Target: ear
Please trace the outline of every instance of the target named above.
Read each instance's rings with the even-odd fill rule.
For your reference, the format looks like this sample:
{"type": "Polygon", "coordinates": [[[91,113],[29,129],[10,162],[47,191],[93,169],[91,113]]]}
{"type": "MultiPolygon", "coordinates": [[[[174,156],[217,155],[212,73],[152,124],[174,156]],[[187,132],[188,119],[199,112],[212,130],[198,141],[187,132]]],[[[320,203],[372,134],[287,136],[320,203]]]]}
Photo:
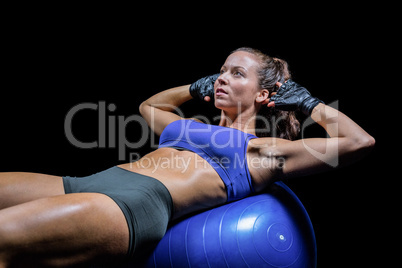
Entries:
{"type": "Polygon", "coordinates": [[[267,89],[264,89],[260,90],[257,96],[256,101],[258,103],[262,103],[260,104],[264,105],[268,104],[269,100],[269,91],[267,89]]]}

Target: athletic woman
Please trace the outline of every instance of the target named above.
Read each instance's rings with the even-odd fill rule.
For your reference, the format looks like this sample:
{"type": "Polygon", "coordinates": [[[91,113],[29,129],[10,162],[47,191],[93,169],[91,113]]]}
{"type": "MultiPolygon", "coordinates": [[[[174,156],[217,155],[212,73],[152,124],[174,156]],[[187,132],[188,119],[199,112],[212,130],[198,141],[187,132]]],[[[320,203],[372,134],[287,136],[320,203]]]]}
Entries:
{"type": "Polygon", "coordinates": [[[277,180],[302,176],[333,169],[328,163],[338,163],[337,168],[348,164],[364,155],[374,144],[374,139],[347,116],[315,98],[303,87],[292,81],[285,61],[267,56],[256,49],[242,48],[231,53],[221,68],[220,74],[203,78],[192,84],[166,90],[153,96],[141,104],[140,112],[154,132],[160,136],[160,147],[136,162],[121,165],[84,178],[62,177],[29,173],[1,173],[0,178],[0,267],[23,266],[29,267],[86,265],[90,263],[117,263],[152,248],[163,237],[169,221],[199,210],[213,207],[243,198],[255,192],[260,192],[277,180]],[[218,126],[201,123],[192,119],[183,119],[175,113],[175,109],[192,98],[198,98],[204,101],[214,101],[215,106],[221,110],[221,119],[218,126]],[[296,111],[304,113],[326,130],[330,138],[294,139],[299,131],[299,124],[295,116],[296,111]],[[259,124],[262,112],[277,116],[276,125],[270,129],[278,134],[270,137],[261,137],[259,124]],[[312,151],[320,153],[318,158],[312,151]]]}

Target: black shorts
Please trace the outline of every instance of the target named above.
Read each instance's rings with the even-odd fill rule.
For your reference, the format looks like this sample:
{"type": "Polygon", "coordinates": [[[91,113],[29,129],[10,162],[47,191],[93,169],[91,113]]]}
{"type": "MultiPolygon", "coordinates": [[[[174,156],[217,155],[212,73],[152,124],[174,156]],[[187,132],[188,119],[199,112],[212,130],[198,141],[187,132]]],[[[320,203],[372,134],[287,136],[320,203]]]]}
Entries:
{"type": "Polygon", "coordinates": [[[129,257],[136,255],[145,253],[154,248],[164,235],[167,229],[168,223],[173,212],[173,202],[170,194],[166,187],[159,181],[151,177],[132,172],[118,167],[113,167],[106,170],[87,177],[63,177],[63,181],[65,193],[81,193],[88,192],[105,194],[115,201],[124,214],[129,228],[130,236],[130,240],[128,252],[129,257]]]}

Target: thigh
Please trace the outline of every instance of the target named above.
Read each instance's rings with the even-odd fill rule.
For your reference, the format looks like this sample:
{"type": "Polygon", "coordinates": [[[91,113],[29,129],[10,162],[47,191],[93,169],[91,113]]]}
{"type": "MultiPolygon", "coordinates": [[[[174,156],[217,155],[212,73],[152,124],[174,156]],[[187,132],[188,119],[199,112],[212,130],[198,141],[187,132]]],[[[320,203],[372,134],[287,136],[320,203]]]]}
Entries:
{"type": "Polygon", "coordinates": [[[20,172],[2,172],[0,175],[0,210],[8,207],[38,199],[53,196],[64,194],[64,190],[62,177],[34,173],[20,172]]]}
{"type": "Polygon", "coordinates": [[[102,262],[123,259],[126,255],[129,243],[129,233],[127,223],[122,212],[115,202],[105,195],[94,193],[76,193],[41,199],[0,210],[0,250],[2,261],[16,266],[24,264],[13,262],[29,262],[31,266],[35,263],[39,267],[50,265],[74,265],[78,263],[84,263],[95,260],[102,262]]]}

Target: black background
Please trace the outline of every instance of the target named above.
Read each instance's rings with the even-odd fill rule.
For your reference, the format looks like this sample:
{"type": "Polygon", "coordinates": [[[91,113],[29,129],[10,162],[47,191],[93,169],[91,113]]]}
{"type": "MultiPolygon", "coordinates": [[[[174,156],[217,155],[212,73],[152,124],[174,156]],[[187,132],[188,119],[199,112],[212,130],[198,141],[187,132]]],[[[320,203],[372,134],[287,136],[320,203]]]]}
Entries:
{"type": "MultiPolygon", "coordinates": [[[[194,7],[184,10],[169,6],[145,7],[110,7],[105,5],[88,7],[46,6],[29,6],[9,7],[3,20],[2,57],[2,81],[0,115],[0,138],[1,154],[0,171],[25,171],[59,175],[82,176],[94,173],[129,160],[129,153],[134,151],[142,155],[152,150],[150,142],[136,150],[126,148],[125,159],[119,160],[119,148],[78,149],[68,141],[64,129],[65,118],[70,109],[78,104],[103,102],[117,106],[114,112],[107,111],[107,117],[127,117],[138,114],[138,105],[151,95],[168,88],[193,82],[203,76],[218,72],[229,52],[241,46],[251,46],[288,61],[294,80],[308,88],[312,94],[328,103],[338,101],[339,109],[349,116],[376,138],[377,144],[371,154],[350,167],[286,182],[303,202],[313,222],[318,246],[318,267],[345,267],[388,260],[387,247],[395,242],[386,218],[391,203],[383,201],[389,195],[384,184],[388,177],[390,155],[381,151],[385,143],[379,133],[389,127],[383,107],[379,106],[377,95],[383,88],[384,76],[383,70],[389,68],[383,59],[390,58],[389,51],[392,42],[383,42],[387,37],[388,22],[376,16],[382,12],[375,7],[350,9],[351,8],[318,7],[319,11],[308,13],[266,10],[257,14],[258,7],[229,9],[216,7],[194,7]]],[[[96,141],[98,137],[98,111],[84,110],[73,119],[73,132],[80,141],[96,141]]],[[[217,111],[211,106],[191,101],[182,107],[187,117],[197,114],[215,115],[217,111]]],[[[125,134],[130,142],[138,141],[143,134],[135,123],[126,125],[125,134]]],[[[319,129],[311,128],[306,135],[322,135],[319,129]]]]}

